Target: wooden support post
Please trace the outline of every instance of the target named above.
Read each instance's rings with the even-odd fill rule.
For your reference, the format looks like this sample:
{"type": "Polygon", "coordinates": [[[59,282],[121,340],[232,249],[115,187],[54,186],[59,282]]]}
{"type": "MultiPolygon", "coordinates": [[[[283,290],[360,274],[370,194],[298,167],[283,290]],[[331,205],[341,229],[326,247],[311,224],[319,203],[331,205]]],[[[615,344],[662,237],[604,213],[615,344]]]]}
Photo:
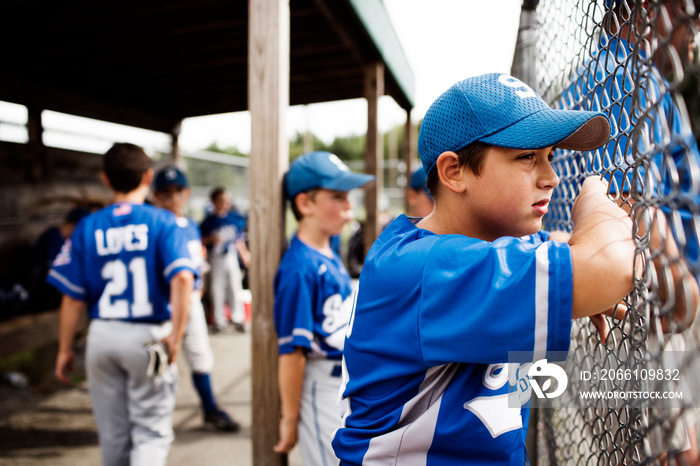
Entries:
{"type": "Polygon", "coordinates": [[[398,188],[398,172],[397,167],[399,147],[398,146],[398,127],[393,127],[387,134],[387,159],[389,166],[389,171],[387,183],[389,188],[398,188]]]}
{"type": "Polygon", "coordinates": [[[183,120],[179,120],[173,127],[170,132],[171,138],[171,161],[177,164],[181,163],[181,152],[179,144],[179,137],[181,133],[182,121],[183,120]]]}
{"type": "Polygon", "coordinates": [[[29,155],[26,174],[29,181],[37,181],[47,176],[46,157],[46,150],[43,141],[42,109],[34,106],[28,106],[28,117],[27,124],[29,155]]]}
{"type": "Polygon", "coordinates": [[[366,189],[365,194],[366,219],[365,236],[365,255],[369,250],[372,244],[381,232],[383,226],[379,217],[379,200],[383,183],[383,147],[378,125],[378,108],[379,99],[384,93],[384,65],[378,62],[367,66],[365,73],[364,91],[368,106],[368,124],[366,140],[365,163],[365,172],[375,176],[376,181],[372,187],[366,189]]]}
{"type": "MultiPolygon", "coordinates": [[[[414,128],[411,119],[411,109],[407,109],[406,112],[407,113],[404,133],[404,142],[403,153],[405,165],[405,169],[406,183],[405,187],[408,188],[414,168],[413,168],[415,156],[414,133],[414,128]]],[[[408,205],[407,200],[404,196],[405,211],[408,212],[408,205]]]]}
{"type": "Polygon", "coordinates": [[[286,114],[289,103],[290,11],[289,0],[249,0],[248,89],[249,108],[251,115],[251,149],[249,175],[250,199],[249,229],[252,260],[250,271],[250,286],[252,293],[252,415],[253,465],[287,465],[287,456],[273,453],[273,447],[278,438],[279,427],[278,356],[277,339],[273,322],[273,286],[274,276],[285,247],[285,214],[282,185],[283,176],[288,167],[289,152],[286,131],[286,114]]]}

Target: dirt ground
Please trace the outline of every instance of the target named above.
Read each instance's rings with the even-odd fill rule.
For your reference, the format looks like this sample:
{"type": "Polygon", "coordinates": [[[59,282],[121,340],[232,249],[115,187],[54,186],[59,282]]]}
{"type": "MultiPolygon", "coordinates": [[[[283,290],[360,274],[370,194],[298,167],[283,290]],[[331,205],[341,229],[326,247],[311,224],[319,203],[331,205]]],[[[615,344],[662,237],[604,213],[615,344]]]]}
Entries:
{"type": "MultiPolygon", "coordinates": [[[[70,387],[60,386],[57,382],[44,386],[31,386],[26,389],[17,389],[4,384],[0,384],[0,465],[34,466],[45,465],[57,466],[100,465],[97,431],[92,414],[86,381],[70,387]]],[[[183,359],[179,360],[180,384],[174,422],[176,438],[170,451],[168,465],[179,466],[198,464],[208,465],[252,466],[251,420],[250,333],[241,334],[228,330],[210,337],[216,360],[213,376],[214,388],[219,404],[243,425],[241,431],[234,434],[220,432],[203,427],[199,401],[191,382],[189,369],[183,359]]],[[[297,447],[289,456],[289,466],[302,466],[297,447]]],[[[76,372],[82,367],[78,358],[76,372]]]]}

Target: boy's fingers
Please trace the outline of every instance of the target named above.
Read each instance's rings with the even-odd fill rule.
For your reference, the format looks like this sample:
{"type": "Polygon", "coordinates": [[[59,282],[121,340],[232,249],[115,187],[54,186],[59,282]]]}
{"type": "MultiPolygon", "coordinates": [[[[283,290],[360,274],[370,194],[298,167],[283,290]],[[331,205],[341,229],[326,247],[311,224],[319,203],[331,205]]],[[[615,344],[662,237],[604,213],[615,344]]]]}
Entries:
{"type": "Polygon", "coordinates": [[[620,303],[615,306],[600,314],[590,316],[589,319],[596,329],[600,337],[600,341],[604,343],[606,341],[610,331],[610,327],[604,316],[608,316],[621,321],[625,316],[628,309],[624,303],[620,303]]]}
{"type": "Polygon", "coordinates": [[[614,307],[602,313],[617,320],[622,320],[625,316],[628,310],[627,306],[623,303],[619,303],[614,307]]]}
{"type": "Polygon", "coordinates": [[[604,343],[606,342],[609,331],[609,326],[605,317],[601,314],[596,314],[598,315],[593,315],[589,317],[590,320],[596,329],[599,335],[600,341],[604,343]]]}

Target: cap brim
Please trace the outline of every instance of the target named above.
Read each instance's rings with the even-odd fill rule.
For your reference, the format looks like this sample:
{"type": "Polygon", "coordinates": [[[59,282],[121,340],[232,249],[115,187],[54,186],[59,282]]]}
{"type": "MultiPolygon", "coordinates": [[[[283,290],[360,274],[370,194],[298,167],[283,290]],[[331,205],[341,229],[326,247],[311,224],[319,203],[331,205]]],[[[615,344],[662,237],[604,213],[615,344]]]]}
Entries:
{"type": "Polygon", "coordinates": [[[353,189],[359,188],[372,181],[376,178],[371,175],[354,173],[346,170],[341,176],[334,177],[326,182],[321,184],[321,188],[337,191],[349,191],[353,189]]]}
{"type": "Polygon", "coordinates": [[[532,114],[508,127],[488,136],[479,138],[480,141],[497,146],[518,149],[538,149],[551,146],[574,150],[593,150],[605,144],[610,136],[610,126],[608,118],[603,113],[585,111],[548,109],[532,114]]]}

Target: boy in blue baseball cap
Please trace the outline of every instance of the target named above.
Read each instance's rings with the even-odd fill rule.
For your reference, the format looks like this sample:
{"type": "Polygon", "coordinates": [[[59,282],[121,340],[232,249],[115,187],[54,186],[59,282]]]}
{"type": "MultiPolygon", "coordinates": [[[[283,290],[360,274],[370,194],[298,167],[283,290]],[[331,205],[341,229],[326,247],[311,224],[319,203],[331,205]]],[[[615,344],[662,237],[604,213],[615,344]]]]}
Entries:
{"type": "Polygon", "coordinates": [[[427,180],[427,175],[421,166],[413,171],[406,194],[407,210],[406,214],[410,217],[427,217],[432,211],[434,207],[434,202],[432,196],[429,191],[426,184],[427,180]]]}
{"type": "Polygon", "coordinates": [[[344,226],[352,220],[352,206],[348,198],[349,191],[363,186],[375,178],[369,175],[353,173],[336,155],[326,152],[305,153],[293,161],[285,177],[285,194],[299,223],[299,228],[281,262],[275,278],[274,320],[279,342],[279,378],[281,405],[280,438],[274,449],[277,453],[288,453],[299,442],[304,465],[337,464],[330,442],[332,434],[340,425],[337,404],[344,338],[351,307],[351,280],[338,254],[331,249],[330,237],[340,234],[344,226]]]}
{"type": "Polygon", "coordinates": [[[574,227],[569,244],[549,240],[549,233],[540,230],[553,190],[560,182],[550,163],[555,147],[590,151],[606,143],[611,130],[606,116],[593,112],[553,110],[525,83],[504,74],[488,74],[459,81],[439,97],[428,110],[421,125],[418,149],[435,207],[431,214],[421,220],[400,216],[387,227],[369,251],[359,281],[358,289],[345,343],[342,395],[343,427],[336,432],[332,445],[342,465],[370,464],[527,465],[525,442],[528,410],[508,407],[509,351],[529,352],[532,362],[553,357],[553,351],[568,351],[571,319],[603,313],[615,307],[633,288],[634,247],[631,220],[606,194],[604,183],[592,177],[586,180],[572,210],[574,227]]]}

